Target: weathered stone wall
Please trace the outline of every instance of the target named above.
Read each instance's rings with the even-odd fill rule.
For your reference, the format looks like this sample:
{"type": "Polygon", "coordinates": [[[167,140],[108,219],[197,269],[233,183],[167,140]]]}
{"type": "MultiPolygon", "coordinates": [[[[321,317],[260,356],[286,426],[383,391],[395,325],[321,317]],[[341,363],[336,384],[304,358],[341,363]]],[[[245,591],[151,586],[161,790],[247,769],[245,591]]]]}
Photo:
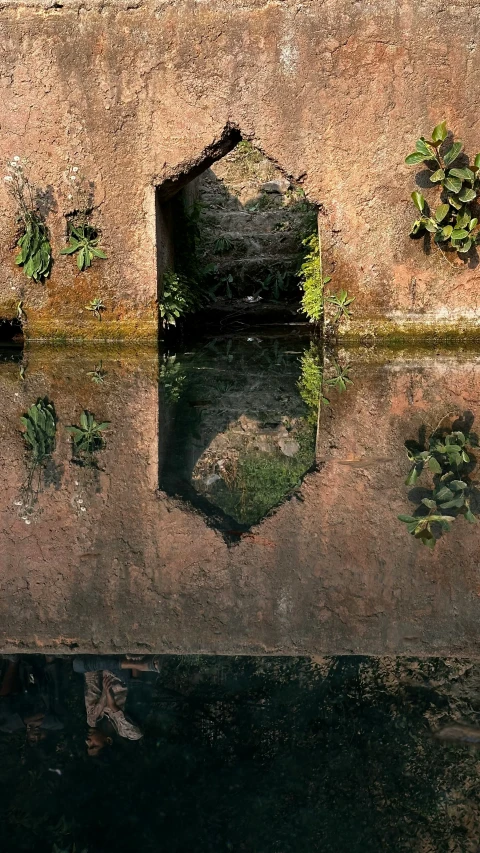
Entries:
{"type": "Polygon", "coordinates": [[[228,127],[235,127],[295,179],[301,181],[310,199],[323,205],[323,243],[335,284],[356,295],[354,331],[392,332],[396,328],[420,333],[433,324],[444,330],[475,332],[480,313],[475,260],[453,268],[436,252],[424,255],[421,244],[408,240],[414,172],[403,162],[415,139],[444,117],[472,153],[480,148],[480,130],[477,113],[480,86],[478,37],[480,25],[477,0],[455,0],[447,6],[439,1],[358,3],[347,0],[210,0],[128,0],[121,2],[70,0],[3,0],[0,9],[1,45],[0,156],[24,155],[30,159],[32,178],[47,191],[52,204],[48,219],[56,255],[63,244],[68,205],[65,169],[76,164],[95,186],[95,221],[101,228],[110,259],[79,276],[70,257],[58,260],[46,286],[29,283],[13,265],[14,211],[2,188],[0,202],[0,315],[10,315],[23,299],[30,336],[150,337],[156,330],[155,187],[193,168],[196,173],[229,148],[228,127]],[[107,306],[102,325],[83,308],[87,301],[101,295],[107,306]]]}

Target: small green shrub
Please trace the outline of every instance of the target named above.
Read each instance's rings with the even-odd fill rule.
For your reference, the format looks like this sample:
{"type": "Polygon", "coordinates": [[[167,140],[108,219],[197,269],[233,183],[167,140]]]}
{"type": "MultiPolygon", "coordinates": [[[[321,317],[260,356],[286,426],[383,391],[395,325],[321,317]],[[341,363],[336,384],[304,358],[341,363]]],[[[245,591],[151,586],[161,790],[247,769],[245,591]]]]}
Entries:
{"type": "Polygon", "coordinates": [[[329,325],[335,330],[341,321],[350,317],[349,307],[356,297],[349,297],[347,290],[342,290],[336,294],[325,292],[325,285],[332,281],[330,276],[323,277],[322,269],[319,237],[317,233],[313,233],[302,242],[306,250],[300,269],[300,285],[303,291],[301,303],[301,310],[308,318],[310,322],[318,323],[321,319],[325,303],[330,304],[336,309],[334,318],[329,325]]]}
{"type": "Polygon", "coordinates": [[[31,452],[33,462],[37,465],[42,465],[46,458],[52,454],[55,448],[56,428],[56,417],[54,405],[46,398],[39,398],[36,403],[30,407],[25,415],[20,418],[21,422],[25,428],[23,435],[26,443],[29,447],[31,452]]]}
{"type": "Polygon", "coordinates": [[[29,458],[27,464],[27,477],[21,489],[21,500],[16,504],[22,507],[23,519],[30,525],[30,517],[40,489],[42,469],[46,467],[55,449],[57,424],[57,420],[54,406],[47,397],[37,400],[20,419],[25,429],[23,437],[29,452],[29,458]],[[38,472],[37,486],[34,486],[35,476],[38,472]]]}
{"type": "Polygon", "coordinates": [[[26,276],[38,282],[42,282],[49,276],[52,262],[52,253],[47,225],[40,218],[37,213],[32,211],[24,222],[24,232],[18,241],[19,254],[15,258],[15,263],[22,267],[26,276]]]}
{"type": "Polygon", "coordinates": [[[349,306],[355,301],[355,297],[350,297],[347,291],[342,289],[339,293],[335,294],[328,293],[325,298],[325,301],[334,306],[336,313],[331,323],[336,326],[340,323],[342,319],[346,319],[350,318],[349,306]]]}
{"type": "Polygon", "coordinates": [[[405,442],[408,457],[412,465],[405,482],[409,486],[414,486],[424,470],[428,469],[433,476],[433,486],[422,500],[413,515],[398,515],[399,520],[406,524],[408,532],[432,550],[441,532],[449,530],[451,524],[458,515],[463,515],[468,522],[474,523],[476,519],[471,509],[471,500],[474,494],[475,485],[469,477],[475,461],[470,448],[478,447],[478,440],[475,434],[449,428],[441,428],[441,421],[440,426],[431,434],[428,440],[409,440],[405,442]]]}
{"type": "Polygon", "coordinates": [[[94,258],[107,259],[107,256],[103,250],[98,247],[99,236],[97,229],[90,225],[86,224],[76,226],[69,222],[69,242],[66,247],[59,251],[61,255],[77,254],[77,265],[80,272],[90,267],[94,258]]]}
{"type": "Polygon", "coordinates": [[[22,268],[27,277],[37,282],[43,282],[50,274],[52,262],[52,252],[49,235],[49,231],[43,216],[38,209],[37,198],[38,193],[30,182],[25,170],[27,161],[15,156],[8,164],[8,173],[4,179],[9,193],[17,207],[17,218],[21,231],[17,244],[20,251],[15,258],[15,263],[22,268]]]}
{"type": "Polygon", "coordinates": [[[74,457],[83,464],[94,465],[94,454],[104,449],[106,445],[106,441],[103,433],[110,427],[110,422],[96,422],[94,415],[85,409],[80,416],[80,425],[67,426],[65,429],[71,434],[74,457]]]}
{"type": "Polygon", "coordinates": [[[430,183],[440,189],[439,203],[432,211],[424,196],[419,191],[414,191],[411,196],[414,204],[420,214],[420,218],[413,223],[410,236],[415,237],[425,232],[432,233],[435,244],[441,249],[452,249],[465,256],[479,241],[478,218],[472,214],[470,205],[476,202],[480,189],[480,154],[476,154],[472,167],[457,163],[463,147],[462,141],[447,143],[448,132],[445,121],[435,127],[429,140],[422,137],[416,141],[416,150],[407,156],[405,162],[409,165],[417,165],[423,163],[431,173],[429,177],[430,183]]]}
{"type": "Polygon", "coordinates": [[[317,233],[314,233],[302,241],[302,245],[305,249],[305,252],[299,273],[300,281],[300,285],[303,292],[301,303],[301,310],[306,315],[310,322],[319,322],[322,316],[323,308],[324,285],[330,281],[330,277],[323,278],[320,251],[319,238],[317,233]]]}
{"type": "Polygon", "coordinates": [[[175,326],[178,320],[195,309],[196,303],[191,289],[183,276],[171,270],[166,270],[163,276],[163,292],[162,297],[159,303],[159,309],[164,328],[168,326],[175,326]]]}
{"type": "Polygon", "coordinates": [[[103,301],[101,297],[96,297],[88,303],[85,307],[85,309],[91,312],[101,321],[102,317],[102,312],[106,310],[106,306],[103,301]]]}

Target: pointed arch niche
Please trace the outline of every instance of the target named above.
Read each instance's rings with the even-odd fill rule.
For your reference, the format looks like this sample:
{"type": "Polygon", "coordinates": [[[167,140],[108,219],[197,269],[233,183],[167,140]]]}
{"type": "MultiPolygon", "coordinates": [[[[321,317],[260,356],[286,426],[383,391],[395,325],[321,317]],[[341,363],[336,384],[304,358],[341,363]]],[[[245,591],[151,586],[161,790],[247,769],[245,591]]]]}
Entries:
{"type": "MultiPolygon", "coordinates": [[[[194,328],[196,315],[220,316],[234,305],[237,312],[243,303],[250,316],[254,304],[257,316],[271,322],[273,317],[280,322],[296,319],[299,299],[298,272],[303,239],[318,229],[317,206],[307,200],[300,184],[294,182],[281,166],[243,137],[239,128],[228,124],[220,136],[197,157],[176,167],[156,189],[157,294],[161,310],[167,310],[172,274],[188,282],[189,287],[203,305],[189,312],[188,324],[194,328]]],[[[164,314],[162,333],[174,327],[175,315],[169,319],[164,314]]]]}

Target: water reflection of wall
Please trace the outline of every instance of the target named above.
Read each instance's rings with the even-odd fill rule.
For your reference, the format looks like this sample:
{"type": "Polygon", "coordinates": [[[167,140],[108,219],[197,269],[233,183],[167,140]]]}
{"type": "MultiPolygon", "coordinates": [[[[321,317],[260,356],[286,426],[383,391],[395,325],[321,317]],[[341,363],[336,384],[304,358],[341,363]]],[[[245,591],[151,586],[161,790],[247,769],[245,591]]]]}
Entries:
{"type": "Polygon", "coordinates": [[[409,467],[403,443],[424,423],[436,423],[448,410],[476,409],[480,402],[480,371],[476,356],[424,355],[406,356],[350,354],[354,384],[343,397],[330,393],[331,407],[324,410],[319,441],[320,469],[306,478],[297,494],[232,546],[201,515],[183,502],[157,492],[157,373],[155,352],[130,355],[120,350],[102,362],[109,375],[99,387],[86,376],[96,358],[32,350],[24,383],[19,380],[17,367],[2,367],[0,378],[5,415],[0,425],[0,450],[5,473],[1,504],[1,648],[40,647],[63,649],[151,650],[190,653],[359,653],[478,654],[479,601],[477,528],[458,519],[432,554],[409,535],[396,516],[410,510],[404,479],[409,467]],[[76,422],[83,407],[113,423],[99,473],[71,466],[68,436],[59,431],[57,459],[63,470],[60,489],[51,484],[38,501],[38,516],[27,526],[14,505],[25,474],[23,444],[17,419],[36,397],[45,393],[54,399],[61,424],[76,422]]]}

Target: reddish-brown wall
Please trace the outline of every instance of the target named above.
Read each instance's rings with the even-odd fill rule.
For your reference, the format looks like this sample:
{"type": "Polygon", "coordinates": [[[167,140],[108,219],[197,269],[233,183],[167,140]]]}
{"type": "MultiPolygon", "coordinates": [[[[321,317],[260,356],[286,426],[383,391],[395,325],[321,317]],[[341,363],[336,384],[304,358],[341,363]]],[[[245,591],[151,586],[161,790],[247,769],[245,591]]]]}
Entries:
{"type": "Polygon", "coordinates": [[[0,315],[9,315],[23,299],[30,336],[152,337],[156,328],[155,217],[154,186],[202,164],[207,153],[219,154],[226,127],[237,127],[291,176],[302,181],[310,199],[323,205],[323,244],[335,287],[347,287],[356,298],[352,333],[391,334],[395,329],[417,334],[429,330],[476,333],[479,315],[476,262],[452,268],[436,251],[426,257],[420,243],[409,240],[415,170],[403,164],[417,136],[444,118],[473,155],[480,147],[480,128],[477,116],[480,91],[478,3],[474,0],[370,3],[345,0],[211,0],[127,0],[123,2],[66,0],[62,3],[4,0],[0,9],[0,156],[28,156],[33,180],[49,190],[54,207],[48,218],[56,255],[63,244],[67,196],[66,167],[76,165],[95,185],[95,218],[110,258],[78,277],[71,258],[59,259],[46,286],[29,283],[13,265],[14,211],[2,185],[0,203],[0,315]],[[83,308],[87,301],[101,295],[107,306],[102,325],[83,308]]]}

